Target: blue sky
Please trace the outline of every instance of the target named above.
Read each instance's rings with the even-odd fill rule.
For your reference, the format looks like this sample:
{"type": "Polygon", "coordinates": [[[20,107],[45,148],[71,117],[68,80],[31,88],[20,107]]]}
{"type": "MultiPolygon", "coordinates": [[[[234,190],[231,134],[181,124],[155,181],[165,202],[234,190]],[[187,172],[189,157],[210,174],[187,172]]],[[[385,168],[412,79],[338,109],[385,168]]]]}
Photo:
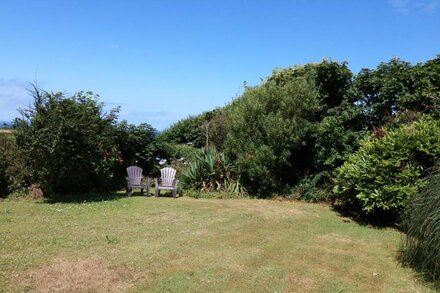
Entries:
{"type": "Polygon", "coordinates": [[[252,85],[271,74],[272,69],[331,58],[338,61],[347,60],[351,69],[356,73],[363,67],[372,67],[395,56],[413,62],[427,61],[440,53],[440,0],[340,0],[336,1],[289,0],[283,1],[271,0],[202,0],[118,1],[0,0],[0,120],[9,120],[18,115],[16,109],[29,104],[30,98],[26,92],[30,82],[37,80],[42,89],[72,93],[81,90],[91,90],[99,94],[109,107],[122,106],[121,118],[133,123],[148,122],[159,130],[184,117],[224,105],[242,92],[244,80],[252,85]]]}

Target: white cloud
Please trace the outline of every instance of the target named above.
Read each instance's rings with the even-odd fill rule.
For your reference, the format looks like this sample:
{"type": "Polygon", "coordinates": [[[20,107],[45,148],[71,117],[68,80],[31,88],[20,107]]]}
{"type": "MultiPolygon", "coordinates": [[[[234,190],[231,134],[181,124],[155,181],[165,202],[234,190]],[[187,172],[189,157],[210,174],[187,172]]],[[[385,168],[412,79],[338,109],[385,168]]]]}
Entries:
{"type": "Polygon", "coordinates": [[[409,5],[410,7],[410,0],[389,0],[389,3],[395,11],[401,14],[408,14],[410,10],[409,5]]]}
{"type": "Polygon", "coordinates": [[[389,5],[398,13],[403,15],[407,15],[413,12],[429,13],[430,14],[437,10],[439,0],[389,0],[389,5]]]}
{"type": "Polygon", "coordinates": [[[437,9],[439,2],[438,0],[430,0],[432,1],[427,1],[427,4],[426,2],[423,8],[423,11],[428,13],[432,13],[437,9]]]}
{"type": "Polygon", "coordinates": [[[19,115],[17,109],[28,106],[32,100],[27,90],[31,86],[27,83],[23,82],[17,80],[0,78],[0,120],[11,120],[19,115]]]}

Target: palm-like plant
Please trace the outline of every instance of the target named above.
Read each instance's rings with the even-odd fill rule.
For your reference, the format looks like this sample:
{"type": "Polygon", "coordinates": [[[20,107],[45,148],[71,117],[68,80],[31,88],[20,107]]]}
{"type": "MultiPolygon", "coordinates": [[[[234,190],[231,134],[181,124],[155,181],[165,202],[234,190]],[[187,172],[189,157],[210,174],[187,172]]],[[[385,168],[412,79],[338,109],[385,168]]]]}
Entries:
{"type": "Polygon", "coordinates": [[[181,177],[182,181],[182,185],[186,188],[204,192],[221,191],[226,191],[238,194],[242,194],[246,192],[237,179],[235,166],[232,163],[228,162],[223,154],[219,152],[213,147],[202,148],[196,155],[195,158],[187,168],[182,173],[181,177]]]}

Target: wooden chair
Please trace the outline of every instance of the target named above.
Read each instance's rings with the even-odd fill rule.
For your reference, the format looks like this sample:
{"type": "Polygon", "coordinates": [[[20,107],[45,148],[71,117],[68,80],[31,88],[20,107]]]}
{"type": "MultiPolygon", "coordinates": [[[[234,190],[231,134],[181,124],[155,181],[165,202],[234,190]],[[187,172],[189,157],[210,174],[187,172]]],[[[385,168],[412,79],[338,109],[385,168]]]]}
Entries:
{"type": "Polygon", "coordinates": [[[172,194],[175,199],[177,196],[177,190],[179,182],[179,180],[175,178],[176,172],[175,168],[167,167],[162,169],[161,170],[161,177],[159,181],[158,178],[155,178],[155,195],[156,197],[160,195],[160,190],[168,190],[172,191],[172,194]]]}
{"type": "Polygon", "coordinates": [[[140,189],[141,191],[142,196],[143,194],[144,189],[146,190],[146,194],[149,195],[150,178],[146,176],[146,181],[144,184],[142,181],[144,177],[142,174],[143,171],[142,168],[135,166],[131,166],[127,168],[127,172],[128,176],[126,178],[127,182],[126,191],[127,196],[131,196],[132,190],[135,189],[140,189]]]}

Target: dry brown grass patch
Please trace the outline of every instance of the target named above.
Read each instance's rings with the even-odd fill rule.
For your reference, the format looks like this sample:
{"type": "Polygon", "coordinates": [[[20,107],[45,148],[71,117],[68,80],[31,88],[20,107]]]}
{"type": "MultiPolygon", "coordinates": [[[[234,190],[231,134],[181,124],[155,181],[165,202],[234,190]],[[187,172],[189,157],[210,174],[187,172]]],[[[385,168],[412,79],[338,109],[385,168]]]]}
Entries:
{"type": "MultiPolygon", "coordinates": [[[[229,200],[204,200],[204,202],[217,205],[222,208],[233,209],[231,210],[247,213],[254,213],[261,216],[271,218],[275,217],[284,219],[285,218],[301,216],[319,216],[310,213],[306,211],[299,209],[296,205],[292,205],[290,202],[286,202],[263,200],[247,200],[231,199],[229,200]]],[[[198,201],[203,201],[199,199],[198,201]]]]}
{"type": "Polygon", "coordinates": [[[315,238],[319,241],[321,241],[325,244],[328,245],[328,243],[348,244],[355,244],[356,242],[357,246],[359,243],[350,238],[339,234],[333,233],[330,233],[326,234],[319,235],[315,238]]]}
{"type": "Polygon", "coordinates": [[[309,278],[303,276],[299,276],[295,274],[288,274],[285,279],[286,283],[286,289],[290,292],[317,292],[319,288],[315,281],[309,278]]]}
{"type": "Polygon", "coordinates": [[[133,286],[136,280],[134,272],[126,267],[117,267],[111,266],[97,259],[83,259],[74,261],[62,260],[58,260],[49,265],[27,271],[22,278],[21,283],[26,291],[39,292],[124,292],[133,286]]]}

